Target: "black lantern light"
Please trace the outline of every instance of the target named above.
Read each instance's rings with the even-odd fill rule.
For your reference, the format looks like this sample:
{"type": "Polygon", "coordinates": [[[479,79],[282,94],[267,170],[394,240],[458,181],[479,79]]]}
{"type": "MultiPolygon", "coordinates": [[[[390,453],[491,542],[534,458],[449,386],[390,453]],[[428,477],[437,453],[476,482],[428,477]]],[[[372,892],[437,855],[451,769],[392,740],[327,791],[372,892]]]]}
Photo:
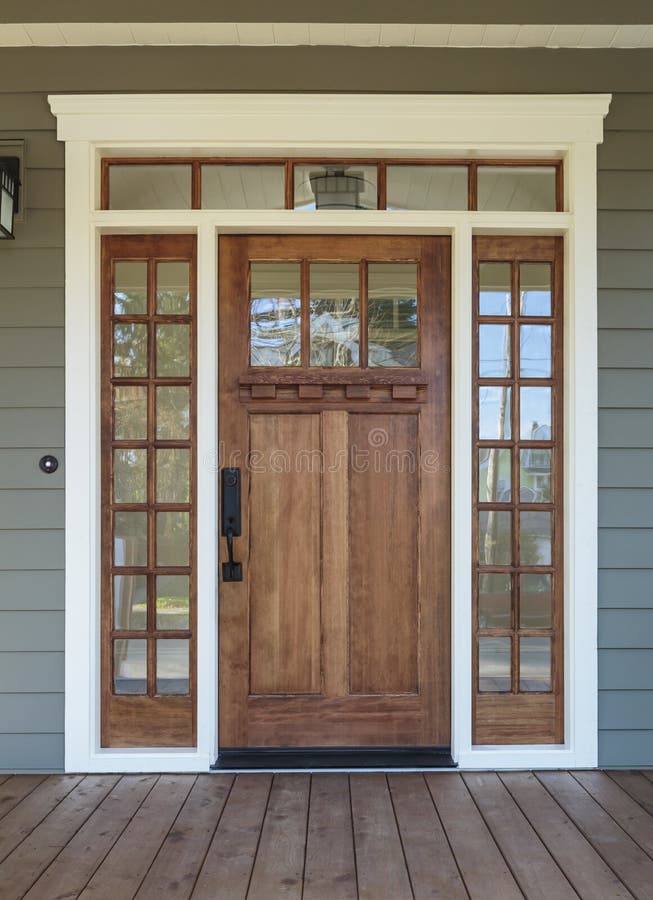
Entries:
{"type": "Polygon", "coordinates": [[[14,239],[14,216],[18,208],[18,193],[20,184],[19,177],[19,169],[20,163],[18,157],[0,157],[0,239],[14,239]]]}
{"type": "Polygon", "coordinates": [[[315,209],[362,209],[361,196],[365,188],[365,180],[362,172],[352,171],[351,169],[328,167],[321,170],[310,173],[309,178],[315,201],[315,209]]]}

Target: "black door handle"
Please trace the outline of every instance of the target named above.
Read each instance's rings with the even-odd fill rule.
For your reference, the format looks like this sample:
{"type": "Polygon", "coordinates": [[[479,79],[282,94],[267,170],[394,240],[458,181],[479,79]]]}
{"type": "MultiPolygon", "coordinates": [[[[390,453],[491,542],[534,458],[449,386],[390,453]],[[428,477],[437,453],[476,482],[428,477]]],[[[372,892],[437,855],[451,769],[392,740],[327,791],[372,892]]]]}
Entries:
{"type": "Polygon", "coordinates": [[[228,561],[222,564],[222,577],[224,582],[238,582],[243,580],[242,569],[242,564],[233,560],[233,538],[241,535],[241,503],[240,468],[226,467],[221,470],[221,533],[227,539],[228,561]]]}

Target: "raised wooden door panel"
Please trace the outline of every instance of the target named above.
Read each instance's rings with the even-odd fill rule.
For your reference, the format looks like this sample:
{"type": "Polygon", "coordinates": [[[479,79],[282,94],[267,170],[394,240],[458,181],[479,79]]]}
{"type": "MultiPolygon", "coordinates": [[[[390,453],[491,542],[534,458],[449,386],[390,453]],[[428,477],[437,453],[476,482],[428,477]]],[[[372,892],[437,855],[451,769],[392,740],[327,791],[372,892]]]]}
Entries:
{"type": "Polygon", "coordinates": [[[241,467],[242,533],[234,542],[235,555],[243,564],[243,582],[222,583],[220,599],[220,744],[223,749],[265,747],[448,746],[450,739],[450,535],[450,400],[450,243],[448,238],[239,236],[219,239],[220,433],[224,464],[241,467]],[[281,298],[265,297],[265,267],[278,264],[271,277],[281,298]]]}

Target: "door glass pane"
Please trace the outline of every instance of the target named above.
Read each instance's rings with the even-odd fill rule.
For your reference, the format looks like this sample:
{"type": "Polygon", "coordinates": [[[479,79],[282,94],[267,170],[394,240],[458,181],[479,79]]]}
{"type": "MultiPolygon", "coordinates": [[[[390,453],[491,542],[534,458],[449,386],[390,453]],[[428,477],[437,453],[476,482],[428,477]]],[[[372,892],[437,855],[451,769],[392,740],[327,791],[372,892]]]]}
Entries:
{"type": "Polygon", "coordinates": [[[114,512],[114,566],[129,566],[143,567],[147,565],[147,512],[114,512]]]}
{"type": "Polygon", "coordinates": [[[189,628],[189,575],[166,575],[156,577],[156,628],[160,630],[185,630],[189,628]]]}
{"type": "Polygon", "coordinates": [[[114,694],[147,694],[147,641],[143,639],[132,639],[124,640],[120,639],[113,642],[114,694]]]}
{"type": "Polygon", "coordinates": [[[190,326],[185,324],[156,324],[156,369],[158,377],[184,377],[189,375],[190,368],[189,351],[189,340],[190,326]]]}
{"type": "Polygon", "coordinates": [[[114,377],[146,377],[148,373],[147,330],[147,324],[122,323],[114,325],[114,377]]]}
{"type": "Polygon", "coordinates": [[[310,267],[310,366],[345,367],[357,366],[359,362],[359,268],[357,264],[312,263],[310,267]]]}
{"type": "Polygon", "coordinates": [[[157,438],[163,440],[184,440],[189,438],[190,419],[189,396],[189,388],[185,386],[158,386],[156,390],[156,430],[157,438]]]}
{"type": "Polygon", "coordinates": [[[552,498],[551,489],[551,449],[526,449],[520,451],[520,503],[550,503],[552,498]]]}
{"type": "Polygon", "coordinates": [[[521,263],[520,268],[520,302],[521,316],[551,316],[551,263],[521,263]]]}
{"type": "Polygon", "coordinates": [[[479,575],[479,590],[478,611],[480,628],[510,628],[512,621],[511,611],[512,607],[511,584],[511,576],[507,574],[492,573],[479,575]]]}
{"type": "Polygon", "coordinates": [[[285,170],[283,165],[230,165],[209,164],[201,166],[201,204],[203,209],[283,209],[285,205],[285,170]]]}
{"type": "Polygon", "coordinates": [[[551,639],[547,637],[521,637],[520,642],[520,671],[519,688],[521,692],[534,691],[542,691],[547,692],[551,691],[551,639]]]}
{"type": "Polygon", "coordinates": [[[143,449],[128,449],[114,450],[114,503],[145,503],[147,499],[147,451],[143,449]]]}
{"type": "Polygon", "coordinates": [[[110,165],[109,170],[109,209],[191,209],[191,166],[187,164],[135,165],[110,165]]]}
{"type": "Polygon", "coordinates": [[[520,325],[520,376],[526,378],[551,378],[551,325],[520,325]]]}
{"type": "Polygon", "coordinates": [[[368,366],[373,367],[399,367],[416,366],[418,362],[418,301],[417,287],[418,271],[416,263],[369,263],[368,268],[368,366]]]}
{"type": "Polygon", "coordinates": [[[480,637],[478,650],[479,656],[479,692],[506,692],[511,690],[511,639],[507,637],[480,637]]]}
{"type": "Polygon", "coordinates": [[[521,440],[550,440],[552,435],[551,428],[551,387],[520,387],[520,434],[521,440]]]}
{"type": "Polygon", "coordinates": [[[525,628],[552,628],[552,576],[548,574],[521,574],[520,579],[520,627],[525,628]]]}
{"type": "Polygon", "coordinates": [[[157,284],[156,295],[156,312],[160,314],[190,314],[190,267],[189,262],[178,262],[158,262],[156,269],[157,284]]]}
{"type": "Polygon", "coordinates": [[[189,694],[189,650],[190,644],[189,640],[169,639],[165,640],[157,640],[156,694],[189,694]]]}
{"type": "Polygon", "coordinates": [[[511,449],[487,448],[479,448],[479,502],[509,502],[511,498],[511,449]]]}
{"type": "Polygon", "coordinates": [[[300,265],[296,263],[278,263],[252,262],[250,270],[250,366],[299,366],[301,362],[301,296],[300,265]]]}
{"type": "Polygon", "coordinates": [[[522,565],[535,565],[550,566],[552,557],[551,513],[547,511],[521,511],[520,516],[520,561],[522,565]]]}
{"type": "Polygon", "coordinates": [[[156,565],[162,567],[189,566],[189,513],[182,511],[172,511],[170,512],[158,512],[156,516],[156,565]]]}
{"type": "Polygon", "coordinates": [[[147,313],[147,261],[116,261],[114,268],[114,314],[141,315],[147,313]]]}
{"type": "Polygon", "coordinates": [[[484,378],[496,377],[500,378],[509,377],[511,370],[511,336],[512,330],[510,326],[506,325],[480,324],[479,329],[479,377],[484,378]]]}
{"type": "Polygon", "coordinates": [[[483,316],[498,316],[511,315],[511,262],[484,262],[479,265],[479,314],[483,316]]]}
{"type": "Polygon", "coordinates": [[[115,386],[114,391],[114,440],[145,440],[147,436],[147,396],[148,388],[144,386],[115,386]]]}
{"type": "Polygon", "coordinates": [[[511,388],[506,386],[481,386],[479,390],[479,440],[511,439],[511,388]]]}
{"type": "Polygon", "coordinates": [[[113,580],[114,620],[113,626],[115,630],[129,631],[134,630],[143,630],[147,628],[147,575],[116,575],[113,580]]]}
{"type": "Polygon", "coordinates": [[[156,498],[158,503],[188,503],[190,487],[190,454],[188,449],[157,449],[156,454],[156,498]]]}
{"type": "Polygon", "coordinates": [[[387,179],[387,209],[465,210],[468,208],[468,166],[436,166],[418,165],[393,166],[386,167],[387,179]]]}
{"type": "Polygon", "coordinates": [[[377,167],[373,165],[322,165],[294,165],[295,208],[307,210],[324,209],[377,209],[377,167]]]}
{"type": "Polygon", "coordinates": [[[511,512],[505,511],[488,510],[479,512],[479,563],[486,565],[510,565],[512,561],[511,534],[511,512]]]}
{"type": "Polygon", "coordinates": [[[510,211],[556,211],[556,168],[541,166],[536,167],[522,166],[482,166],[478,166],[478,210],[510,211]]]}

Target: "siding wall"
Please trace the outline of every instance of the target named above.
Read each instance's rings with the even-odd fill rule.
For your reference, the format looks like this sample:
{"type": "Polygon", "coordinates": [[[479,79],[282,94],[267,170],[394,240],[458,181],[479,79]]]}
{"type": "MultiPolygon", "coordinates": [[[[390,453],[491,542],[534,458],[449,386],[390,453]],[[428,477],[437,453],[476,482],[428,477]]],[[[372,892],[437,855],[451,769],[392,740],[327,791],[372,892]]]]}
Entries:
{"type": "Polygon", "coordinates": [[[402,90],[521,91],[617,91],[606,124],[606,138],[599,152],[600,492],[600,762],[604,765],[653,765],[653,52],[561,53],[546,51],[375,51],[314,48],[272,51],[213,51],[203,48],[184,50],[3,51],[4,64],[30,93],[11,93],[12,79],[0,77],[0,138],[26,137],[28,221],[17,229],[16,242],[0,242],[0,769],[60,769],[63,764],[63,283],[63,147],[57,143],[46,100],[47,91],[110,90],[296,90],[299,74],[307,90],[390,90],[389,71],[402,90]],[[41,474],[37,460],[48,451],[59,456],[62,466],[53,477],[41,474]]]}

